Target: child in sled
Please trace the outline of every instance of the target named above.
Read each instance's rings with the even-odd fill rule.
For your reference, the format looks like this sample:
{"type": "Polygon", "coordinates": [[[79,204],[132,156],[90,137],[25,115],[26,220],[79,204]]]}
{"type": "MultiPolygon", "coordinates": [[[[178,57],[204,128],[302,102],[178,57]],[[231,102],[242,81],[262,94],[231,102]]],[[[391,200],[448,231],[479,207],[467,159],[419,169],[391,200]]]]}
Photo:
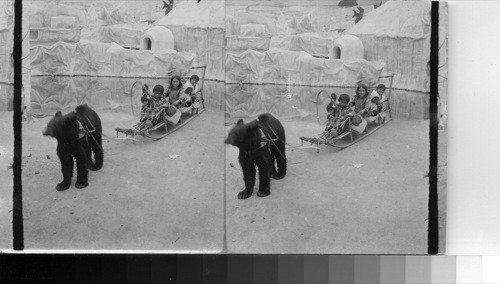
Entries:
{"type": "Polygon", "coordinates": [[[380,112],[386,109],[384,107],[386,104],[387,98],[385,93],[386,89],[386,86],[383,84],[379,84],[375,90],[374,89],[370,95],[370,97],[371,99],[377,97],[378,97],[377,105],[379,106],[379,112],[380,112]]]}
{"type": "Polygon", "coordinates": [[[336,98],[336,94],[331,94],[331,103],[327,107],[328,115],[328,119],[327,124],[324,131],[322,135],[325,139],[330,139],[336,137],[345,132],[349,129],[349,122],[351,115],[351,110],[349,104],[350,99],[347,94],[343,94],[339,96],[338,103],[335,103],[336,98]]]}
{"type": "Polygon", "coordinates": [[[367,122],[364,118],[366,114],[366,106],[369,101],[369,95],[367,86],[361,83],[356,90],[356,94],[351,101],[350,105],[353,111],[353,115],[351,119],[351,129],[352,129],[359,133],[363,132],[366,128],[367,122]]]}
{"type": "Polygon", "coordinates": [[[194,89],[193,90],[191,94],[191,99],[192,97],[193,102],[200,99],[201,91],[201,87],[202,86],[198,85],[199,80],[199,76],[195,75],[192,75],[189,80],[194,89]]]}
{"type": "Polygon", "coordinates": [[[164,105],[165,109],[165,120],[166,120],[174,124],[176,124],[180,121],[181,113],[179,109],[183,104],[183,98],[184,90],[182,81],[180,76],[175,75],[170,79],[169,87],[166,93],[166,101],[164,105]]]}
{"type": "Polygon", "coordinates": [[[380,122],[379,118],[384,118],[386,114],[387,106],[388,105],[387,100],[385,93],[386,88],[384,84],[379,84],[375,90],[370,94],[369,102],[367,103],[365,113],[365,117],[368,122],[372,122],[376,121],[380,122]]]}
{"type": "Polygon", "coordinates": [[[379,96],[375,95],[370,95],[370,99],[367,101],[365,109],[363,112],[363,116],[367,121],[369,123],[376,121],[380,116],[379,114],[380,114],[381,105],[379,105],[379,96]]]}
{"type": "Polygon", "coordinates": [[[139,131],[148,129],[149,128],[164,120],[164,110],[160,107],[165,103],[165,99],[164,88],[160,85],[156,85],[153,89],[152,93],[149,92],[147,84],[143,89],[143,97],[140,99],[143,104],[142,109],[142,113],[140,121],[137,128],[139,131]]]}
{"type": "Polygon", "coordinates": [[[191,101],[191,104],[193,108],[197,112],[200,105],[201,97],[201,85],[198,84],[199,80],[199,76],[195,75],[192,75],[189,80],[190,85],[192,86],[192,90],[188,93],[186,89],[186,94],[187,92],[190,97],[191,101]]]}

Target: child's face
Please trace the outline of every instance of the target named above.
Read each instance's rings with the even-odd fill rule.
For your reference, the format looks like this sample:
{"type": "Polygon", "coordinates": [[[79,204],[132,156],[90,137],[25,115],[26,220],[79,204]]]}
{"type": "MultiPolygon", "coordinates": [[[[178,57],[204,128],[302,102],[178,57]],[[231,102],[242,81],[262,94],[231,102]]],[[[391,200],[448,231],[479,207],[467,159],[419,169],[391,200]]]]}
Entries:
{"type": "Polygon", "coordinates": [[[378,94],[382,95],[385,91],[385,89],[381,88],[377,88],[376,90],[378,94]]]}
{"type": "Polygon", "coordinates": [[[379,97],[373,97],[371,100],[372,103],[377,104],[379,101],[379,97]]]}
{"type": "Polygon", "coordinates": [[[179,80],[176,78],[172,80],[172,85],[174,88],[178,88],[180,84],[179,80]]]}
{"type": "Polygon", "coordinates": [[[338,105],[342,108],[344,108],[348,105],[348,101],[344,100],[339,100],[338,105]]]}
{"type": "Polygon", "coordinates": [[[363,97],[366,95],[366,92],[364,88],[359,88],[358,95],[358,96],[362,98],[363,97]]]}
{"type": "Polygon", "coordinates": [[[193,87],[195,87],[198,82],[198,80],[194,79],[190,79],[190,82],[193,87]]]}

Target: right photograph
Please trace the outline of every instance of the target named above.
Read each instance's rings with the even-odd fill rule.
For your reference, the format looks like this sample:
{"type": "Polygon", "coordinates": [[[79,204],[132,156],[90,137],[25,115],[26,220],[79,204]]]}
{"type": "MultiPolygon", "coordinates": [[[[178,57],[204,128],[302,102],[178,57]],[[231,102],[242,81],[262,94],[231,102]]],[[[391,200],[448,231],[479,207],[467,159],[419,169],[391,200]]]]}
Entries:
{"type": "Polygon", "coordinates": [[[340,1],[258,1],[226,0],[225,111],[226,136],[225,141],[226,253],[283,254],[428,254],[431,145],[432,138],[438,138],[438,193],[439,253],[445,253],[446,200],[447,4],[439,4],[439,94],[430,92],[431,24],[431,2],[423,1],[344,0],[340,1]],[[437,109],[438,137],[430,135],[431,109],[437,109]]]}

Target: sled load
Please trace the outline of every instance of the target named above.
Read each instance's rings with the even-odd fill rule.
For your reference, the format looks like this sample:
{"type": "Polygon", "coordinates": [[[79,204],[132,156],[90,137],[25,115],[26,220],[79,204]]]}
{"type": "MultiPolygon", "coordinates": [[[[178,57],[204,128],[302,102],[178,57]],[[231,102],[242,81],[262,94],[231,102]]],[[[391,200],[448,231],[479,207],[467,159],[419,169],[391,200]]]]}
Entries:
{"type": "MultiPolygon", "coordinates": [[[[360,104],[356,102],[360,86],[358,86],[356,97],[351,98],[344,94],[337,98],[336,96],[331,97],[331,101],[327,108],[328,113],[325,130],[315,137],[300,137],[302,146],[304,141],[316,146],[318,152],[321,144],[339,148],[346,148],[360,141],[388,123],[392,118],[389,100],[391,95],[393,75],[379,76],[379,84],[383,78],[389,80],[388,88],[383,83],[370,87],[362,85],[367,93],[360,104]]],[[[323,91],[320,91],[317,95],[316,101],[318,118],[319,116],[319,97],[323,91]]]]}
{"type": "Polygon", "coordinates": [[[164,90],[162,86],[156,85],[151,92],[149,86],[137,81],[132,84],[130,92],[131,104],[132,113],[140,117],[139,122],[130,128],[115,128],[117,136],[121,133],[126,135],[125,139],[132,138],[137,135],[157,140],[163,138],[177,130],[188,123],[193,119],[199,116],[205,109],[203,94],[203,88],[206,66],[194,67],[190,69],[203,69],[201,79],[197,76],[185,77],[175,76],[167,78],[173,81],[178,78],[180,85],[184,87],[176,93],[168,89],[164,90]],[[135,96],[133,91],[136,84],[142,88],[141,103],[140,107],[134,103],[135,96]],[[194,88],[189,82],[194,77],[199,81],[194,88]],[[136,110],[140,108],[140,111],[136,110]]]}

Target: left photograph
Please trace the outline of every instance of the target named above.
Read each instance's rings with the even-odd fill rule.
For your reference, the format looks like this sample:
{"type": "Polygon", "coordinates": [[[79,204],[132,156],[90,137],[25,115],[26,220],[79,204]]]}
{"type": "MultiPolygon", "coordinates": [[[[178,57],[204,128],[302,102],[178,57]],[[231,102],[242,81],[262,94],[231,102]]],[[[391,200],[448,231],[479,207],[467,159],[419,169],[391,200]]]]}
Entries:
{"type": "MultiPolygon", "coordinates": [[[[220,252],[223,248],[224,224],[224,33],[224,1],[112,1],[23,1],[23,100],[24,104],[22,173],[24,233],[25,250],[124,250],[180,252],[220,252]]],[[[11,187],[7,187],[1,198],[11,196],[11,187]]],[[[6,6],[13,5],[13,1],[0,0],[6,6]]]]}

